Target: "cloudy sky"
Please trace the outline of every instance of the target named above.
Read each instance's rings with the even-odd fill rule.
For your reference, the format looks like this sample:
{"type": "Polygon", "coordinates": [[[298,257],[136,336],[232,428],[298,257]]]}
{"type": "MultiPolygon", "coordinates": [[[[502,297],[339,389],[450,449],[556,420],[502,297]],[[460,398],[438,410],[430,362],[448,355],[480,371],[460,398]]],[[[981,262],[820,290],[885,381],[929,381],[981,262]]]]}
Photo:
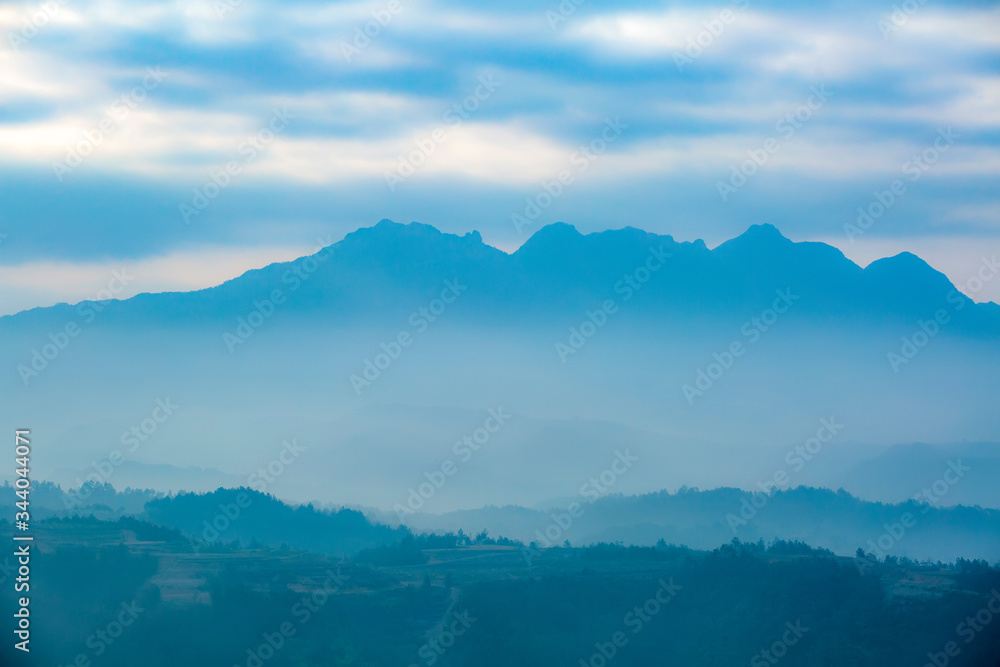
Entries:
{"type": "MultiPolygon", "coordinates": [[[[121,294],[209,286],[267,262],[289,259],[381,219],[424,222],[456,234],[478,229],[488,243],[512,251],[543,224],[565,220],[585,233],[628,225],[714,245],[760,222],[772,222],[793,240],[826,240],[863,265],[879,257],[911,249],[966,288],[984,258],[1000,252],[1000,11],[995,4],[925,2],[799,3],[739,1],[729,4],[618,2],[446,2],[395,0],[335,3],[211,0],[135,3],[78,0],[0,4],[0,313],[93,297],[123,268],[131,278],[121,294]]],[[[970,295],[1000,302],[1000,280],[970,295]]]]}

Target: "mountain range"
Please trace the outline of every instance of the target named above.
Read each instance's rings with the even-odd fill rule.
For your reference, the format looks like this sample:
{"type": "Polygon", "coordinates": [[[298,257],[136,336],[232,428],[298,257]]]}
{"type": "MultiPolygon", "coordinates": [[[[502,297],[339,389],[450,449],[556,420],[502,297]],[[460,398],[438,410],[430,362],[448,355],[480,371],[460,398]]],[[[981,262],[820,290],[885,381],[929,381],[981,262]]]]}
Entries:
{"type": "MultiPolygon", "coordinates": [[[[252,270],[217,287],[183,293],[144,294],[108,304],[100,319],[128,325],[203,322],[253,311],[253,303],[279,288],[290,300],[281,310],[315,315],[339,324],[356,324],[356,317],[382,318],[411,308],[441,289],[444,280],[457,279],[471,287],[463,296],[462,314],[493,322],[514,319],[536,323],[539,317],[591,308],[605,298],[643,297],[635,310],[648,317],[698,319],[754,311],[778,290],[791,288],[801,299],[794,313],[847,322],[915,322],[932,316],[939,307],[955,311],[956,329],[993,338],[1000,332],[1000,307],[993,303],[977,304],[957,290],[947,277],[907,252],[860,267],[830,245],[814,242],[794,243],[769,224],[751,226],[745,233],[710,250],[703,241],[683,242],[630,227],[585,235],[563,222],[544,226],[510,255],[484,243],[478,231],[456,236],[416,222],[406,225],[385,221],[349,234],[340,243],[319,247],[313,255],[252,270]],[[653,270],[647,283],[626,278],[644,266],[652,251],[667,257],[662,266],[653,270]]],[[[61,304],[0,318],[0,331],[15,331],[39,322],[55,322],[74,315],[76,306],[61,304]]]]}
{"type": "MultiPolygon", "coordinates": [[[[644,462],[619,479],[614,491],[649,492],[682,485],[755,487],[782,471],[801,483],[834,459],[846,471],[882,454],[889,445],[930,442],[945,460],[968,442],[993,442],[1000,426],[994,395],[999,362],[1000,306],[969,300],[945,276],[908,252],[861,267],[827,244],[792,242],[771,225],[758,225],[715,248],[629,228],[584,235],[566,223],[544,226],[512,254],[486,245],[479,234],[449,235],[423,224],[382,221],[292,262],[270,264],[213,288],[35,309],[0,318],[0,385],[11,409],[44,443],[35,460],[37,476],[70,485],[89,478],[121,486],[131,479],[156,479],[170,489],[196,488],[208,478],[246,481],[281,455],[284,441],[296,440],[305,449],[262,489],[294,500],[354,503],[389,509],[451,461],[456,469],[426,503],[433,512],[515,502],[527,506],[571,494],[627,447],[644,462]],[[512,416],[494,432],[482,430],[497,409],[512,416]],[[457,443],[483,433],[486,440],[464,450],[457,443]],[[824,421],[840,425],[833,433],[821,431],[824,421]],[[163,402],[179,407],[164,415],[163,402]]],[[[894,501],[913,496],[925,481],[892,478],[892,471],[908,467],[930,474],[924,461],[885,467],[894,501]]],[[[853,469],[850,482],[867,491],[880,488],[878,476],[853,469]]]]}

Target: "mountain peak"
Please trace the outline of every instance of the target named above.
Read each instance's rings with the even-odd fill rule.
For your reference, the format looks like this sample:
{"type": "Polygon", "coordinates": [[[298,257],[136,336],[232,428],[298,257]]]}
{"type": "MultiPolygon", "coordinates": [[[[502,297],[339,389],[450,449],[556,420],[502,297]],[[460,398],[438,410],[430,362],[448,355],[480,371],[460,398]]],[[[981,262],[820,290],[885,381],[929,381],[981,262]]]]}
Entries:
{"type": "Polygon", "coordinates": [[[870,264],[862,271],[872,293],[878,295],[898,308],[905,306],[915,309],[928,307],[924,300],[930,296],[936,300],[945,298],[955,287],[947,276],[936,270],[919,257],[909,252],[902,252],[897,255],[876,260],[870,264]]]}
{"type": "Polygon", "coordinates": [[[724,255],[734,252],[738,254],[748,253],[761,255],[792,246],[793,242],[781,234],[777,228],[769,223],[752,225],[744,233],[721,244],[714,250],[724,255]]]}
{"type": "Polygon", "coordinates": [[[881,258],[870,263],[864,270],[865,274],[871,277],[891,276],[898,280],[911,281],[918,278],[934,280],[947,279],[944,275],[936,270],[919,257],[909,252],[904,251],[890,257],[881,258]]]}
{"type": "Polygon", "coordinates": [[[908,251],[903,251],[895,255],[879,259],[871,264],[884,263],[892,265],[909,267],[930,268],[926,262],[918,256],[908,251]]]}
{"type": "Polygon", "coordinates": [[[547,256],[563,255],[568,245],[577,245],[584,236],[572,225],[562,222],[556,222],[545,226],[534,233],[515,253],[521,257],[535,254],[547,256]]]}
{"type": "Polygon", "coordinates": [[[787,242],[789,241],[775,226],[769,223],[751,225],[742,235],[735,239],[741,239],[752,240],[756,242],[772,242],[776,241],[787,242]]]}
{"type": "Polygon", "coordinates": [[[389,219],[381,219],[374,227],[358,229],[355,233],[367,231],[372,232],[376,232],[381,235],[427,236],[439,236],[443,233],[435,227],[424,223],[412,222],[405,224],[395,222],[389,219]]]}
{"type": "Polygon", "coordinates": [[[572,238],[582,237],[582,234],[573,225],[563,222],[556,222],[544,226],[532,235],[531,240],[541,239],[542,240],[558,240],[572,238]]]}
{"type": "Polygon", "coordinates": [[[404,251],[408,245],[414,248],[433,249],[441,253],[449,252],[448,248],[460,247],[469,248],[486,248],[481,235],[477,230],[460,235],[443,232],[431,225],[418,222],[411,222],[407,224],[398,223],[388,219],[383,219],[373,226],[359,229],[346,235],[342,243],[346,246],[366,249],[370,251],[377,249],[384,250],[399,249],[404,251]]]}

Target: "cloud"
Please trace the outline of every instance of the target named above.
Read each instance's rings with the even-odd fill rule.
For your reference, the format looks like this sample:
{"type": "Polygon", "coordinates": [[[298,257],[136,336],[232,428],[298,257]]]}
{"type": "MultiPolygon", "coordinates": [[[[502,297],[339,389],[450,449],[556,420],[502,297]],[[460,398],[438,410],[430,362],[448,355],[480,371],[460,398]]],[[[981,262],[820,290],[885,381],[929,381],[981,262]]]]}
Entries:
{"type": "Polygon", "coordinates": [[[253,247],[324,224],[342,231],[386,217],[419,219],[461,232],[473,225],[500,244],[518,243],[508,217],[594,138],[607,118],[619,117],[629,127],[537,221],[540,225],[560,217],[585,229],[643,222],[655,231],[726,238],[750,221],[776,221],[784,229],[837,236],[845,219],[900,173],[905,162],[928,147],[938,129],[952,126],[962,137],[891,213],[906,220],[872,232],[906,241],[947,233],[987,237],[1000,233],[994,182],[1000,171],[1000,80],[993,66],[1000,51],[1000,10],[939,3],[902,17],[866,4],[721,3],[717,5],[587,2],[553,25],[545,12],[560,11],[560,4],[436,2],[354,2],[229,2],[222,13],[212,0],[175,0],[134,6],[124,2],[72,0],[39,26],[32,23],[40,5],[24,2],[0,7],[0,192],[6,201],[0,231],[11,236],[0,248],[0,265],[164,256],[201,243],[253,247]],[[176,211],[211,174],[239,156],[239,146],[265,126],[275,109],[287,109],[296,118],[256,155],[192,228],[183,225],[176,211]],[[802,105],[813,86],[826,86],[833,94],[776,152],[737,195],[723,202],[715,185],[778,131],[779,122],[802,105]],[[77,168],[60,180],[52,167],[94,133],[117,102],[157,66],[170,76],[114,123],[77,168]],[[390,190],[385,178],[438,129],[447,135],[402,184],[390,190]],[[473,96],[482,76],[496,76],[502,85],[456,121],[446,113],[473,96]],[[32,35],[15,46],[10,37],[32,35]]]}
{"type": "Polygon", "coordinates": [[[8,315],[33,307],[101,299],[110,282],[114,280],[115,298],[122,299],[146,292],[189,291],[214,286],[238,276],[250,269],[261,267],[273,262],[288,261],[315,251],[315,243],[311,245],[277,247],[200,247],[140,260],[123,259],[98,262],[64,262],[42,261],[13,266],[0,266],[0,315],[8,315]],[[124,281],[115,277],[125,276],[124,281]]]}

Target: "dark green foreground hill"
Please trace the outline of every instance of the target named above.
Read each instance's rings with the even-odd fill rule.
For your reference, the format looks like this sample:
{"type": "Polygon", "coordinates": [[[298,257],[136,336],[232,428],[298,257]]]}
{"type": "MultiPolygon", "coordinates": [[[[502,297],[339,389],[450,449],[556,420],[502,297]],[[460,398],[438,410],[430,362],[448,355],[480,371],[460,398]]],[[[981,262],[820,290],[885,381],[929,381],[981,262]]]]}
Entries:
{"type": "MultiPolygon", "coordinates": [[[[247,548],[232,544],[196,545],[174,530],[127,518],[112,523],[81,518],[38,523],[31,584],[33,631],[30,662],[10,653],[12,641],[3,644],[0,664],[185,667],[316,667],[330,665],[552,666],[609,665],[925,665],[1000,665],[1000,612],[1000,575],[984,562],[961,561],[954,566],[904,564],[838,557],[799,543],[731,544],[709,552],[668,545],[629,548],[613,545],[533,550],[482,535],[406,536],[398,543],[364,551],[349,559],[287,548],[247,548]]],[[[9,572],[0,588],[0,609],[15,608],[9,572]]],[[[10,540],[10,524],[0,524],[0,539],[10,540]]]]}

